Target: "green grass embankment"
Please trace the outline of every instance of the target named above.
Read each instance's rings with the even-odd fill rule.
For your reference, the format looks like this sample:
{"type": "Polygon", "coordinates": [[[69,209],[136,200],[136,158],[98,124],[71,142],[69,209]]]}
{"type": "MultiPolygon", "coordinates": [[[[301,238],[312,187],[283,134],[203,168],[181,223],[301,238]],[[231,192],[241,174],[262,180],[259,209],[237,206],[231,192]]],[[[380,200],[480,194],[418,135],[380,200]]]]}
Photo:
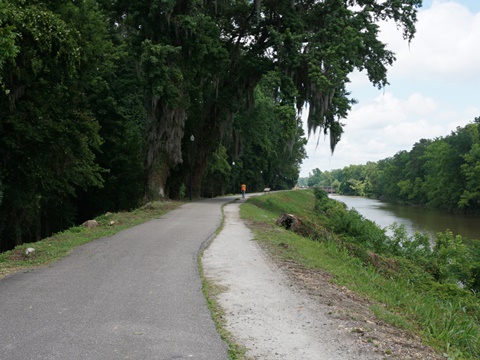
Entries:
{"type": "MultiPolygon", "coordinates": [[[[315,209],[316,199],[312,191],[291,191],[275,193],[259,197],[252,197],[241,208],[242,219],[247,220],[255,235],[256,240],[267,243],[275,248],[275,253],[284,258],[311,269],[321,269],[331,273],[334,282],[351,290],[372,301],[372,310],[377,317],[395,326],[417,334],[428,344],[439,351],[448,355],[448,359],[480,359],[480,304],[478,296],[473,292],[454,285],[436,282],[420,265],[400,256],[385,256],[364,248],[351,237],[326,226],[329,211],[320,215],[315,209]],[[274,224],[282,213],[294,214],[303,224],[302,236],[274,224]]],[[[354,224],[356,228],[371,232],[360,236],[366,238],[378,236],[378,232],[371,229],[370,225],[354,224]]],[[[341,211],[331,211],[338,221],[341,211]]]]}

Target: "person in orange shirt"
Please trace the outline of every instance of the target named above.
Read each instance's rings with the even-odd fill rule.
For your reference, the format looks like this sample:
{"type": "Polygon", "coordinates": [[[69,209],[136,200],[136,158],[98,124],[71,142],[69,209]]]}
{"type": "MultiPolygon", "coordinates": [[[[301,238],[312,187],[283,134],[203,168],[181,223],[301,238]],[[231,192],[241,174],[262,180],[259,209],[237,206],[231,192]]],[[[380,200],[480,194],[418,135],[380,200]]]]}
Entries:
{"type": "Polygon", "coordinates": [[[247,187],[246,186],[244,183],[242,183],[241,188],[242,198],[245,199],[245,195],[247,187]]]}

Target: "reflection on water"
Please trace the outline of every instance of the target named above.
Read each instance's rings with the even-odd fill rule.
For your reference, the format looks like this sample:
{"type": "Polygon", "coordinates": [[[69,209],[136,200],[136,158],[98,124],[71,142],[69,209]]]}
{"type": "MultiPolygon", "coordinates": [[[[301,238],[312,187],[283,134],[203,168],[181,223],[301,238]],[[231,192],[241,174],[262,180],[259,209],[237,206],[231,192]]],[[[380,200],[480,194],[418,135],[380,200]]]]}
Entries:
{"type": "Polygon", "coordinates": [[[410,233],[417,231],[432,233],[442,232],[448,229],[457,234],[473,239],[480,239],[480,216],[472,216],[453,214],[446,214],[439,211],[427,209],[419,207],[401,206],[361,197],[344,196],[340,195],[332,194],[331,198],[345,203],[350,208],[354,208],[362,215],[366,218],[373,221],[382,228],[386,228],[395,222],[399,224],[404,224],[410,233]]]}

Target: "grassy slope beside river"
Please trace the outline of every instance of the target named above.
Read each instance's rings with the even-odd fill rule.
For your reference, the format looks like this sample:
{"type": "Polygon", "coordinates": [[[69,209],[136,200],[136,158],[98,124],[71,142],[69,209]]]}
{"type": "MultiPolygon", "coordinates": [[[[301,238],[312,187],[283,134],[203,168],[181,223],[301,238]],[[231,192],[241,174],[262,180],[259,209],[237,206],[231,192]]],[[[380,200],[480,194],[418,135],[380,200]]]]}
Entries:
{"type": "Polygon", "coordinates": [[[309,273],[327,273],[331,281],[354,292],[367,300],[373,313],[380,319],[421,337],[423,341],[448,358],[455,359],[478,359],[480,355],[480,346],[478,340],[480,336],[480,305],[478,297],[473,293],[448,284],[438,284],[417,265],[403,258],[382,256],[370,251],[362,251],[357,244],[349,243],[344,235],[324,226],[325,217],[318,214],[315,210],[315,195],[310,191],[290,191],[252,198],[242,208],[242,216],[254,231],[256,239],[265,245],[266,249],[281,261],[298,265],[309,273]],[[277,226],[274,221],[283,213],[294,214],[303,224],[297,231],[308,236],[301,236],[277,226]],[[362,254],[361,259],[354,254],[362,254]]]}

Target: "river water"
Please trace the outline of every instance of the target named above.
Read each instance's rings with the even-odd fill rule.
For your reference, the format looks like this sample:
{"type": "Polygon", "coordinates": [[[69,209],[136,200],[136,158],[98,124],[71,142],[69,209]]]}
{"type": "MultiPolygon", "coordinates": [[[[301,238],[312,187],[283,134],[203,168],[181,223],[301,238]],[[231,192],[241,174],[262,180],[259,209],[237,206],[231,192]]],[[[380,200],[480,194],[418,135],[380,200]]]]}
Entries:
{"type": "MultiPolygon", "coordinates": [[[[480,216],[473,216],[453,214],[446,214],[436,210],[432,210],[419,207],[401,206],[361,197],[346,196],[331,194],[331,198],[345,203],[348,208],[355,208],[362,215],[366,218],[373,221],[382,228],[386,228],[395,222],[399,224],[404,224],[408,232],[412,235],[415,231],[426,232],[433,235],[438,232],[443,232],[448,229],[452,231],[455,235],[460,235],[472,239],[480,239],[480,216]]],[[[386,232],[391,235],[391,230],[386,232]]]]}

